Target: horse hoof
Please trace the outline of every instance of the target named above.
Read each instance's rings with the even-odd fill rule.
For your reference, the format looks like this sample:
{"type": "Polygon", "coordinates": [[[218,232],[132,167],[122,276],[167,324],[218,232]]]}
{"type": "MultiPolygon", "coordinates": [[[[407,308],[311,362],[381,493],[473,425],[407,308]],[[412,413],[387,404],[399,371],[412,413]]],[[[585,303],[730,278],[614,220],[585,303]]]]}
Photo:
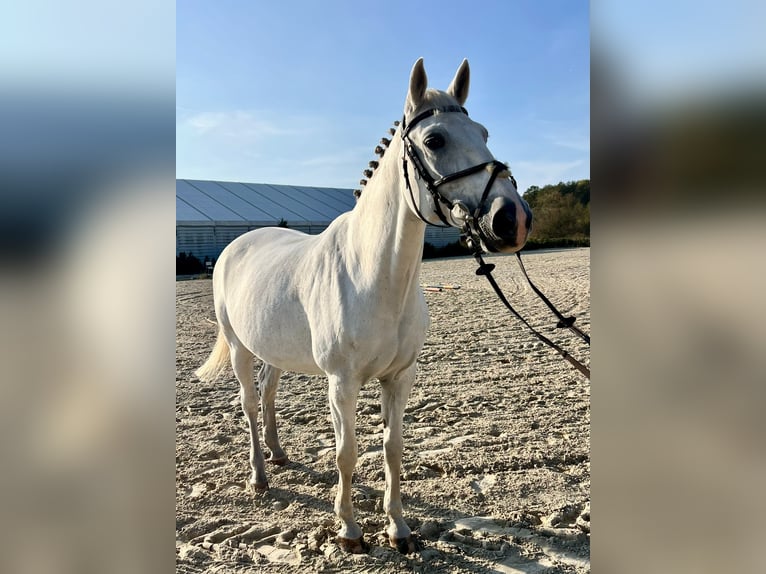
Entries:
{"type": "Polygon", "coordinates": [[[276,458],[272,456],[270,458],[265,461],[278,466],[283,466],[287,464],[289,460],[287,456],[276,458]]]}
{"type": "Polygon", "coordinates": [[[337,537],[337,543],[340,548],[347,553],[358,554],[368,553],[370,551],[370,547],[363,537],[359,537],[358,539],[353,539],[337,537]]]}
{"type": "Polygon", "coordinates": [[[390,546],[397,549],[402,554],[410,554],[415,552],[419,549],[419,545],[417,539],[413,534],[404,538],[397,538],[389,537],[390,546]]]}
{"type": "Polygon", "coordinates": [[[261,482],[263,483],[249,481],[248,484],[247,490],[253,494],[262,493],[268,490],[269,486],[267,482],[261,482]]]}

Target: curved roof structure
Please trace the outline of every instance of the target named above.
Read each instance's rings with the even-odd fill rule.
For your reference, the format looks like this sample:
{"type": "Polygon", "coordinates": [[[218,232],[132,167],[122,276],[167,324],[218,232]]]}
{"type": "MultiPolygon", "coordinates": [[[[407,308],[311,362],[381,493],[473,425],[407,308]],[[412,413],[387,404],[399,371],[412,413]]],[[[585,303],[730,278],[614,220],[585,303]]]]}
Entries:
{"type": "Polygon", "coordinates": [[[176,224],[199,225],[224,224],[254,225],[259,226],[276,225],[282,220],[293,226],[327,224],[342,213],[351,210],[356,203],[351,189],[214,181],[178,179],[176,185],[176,224]]]}

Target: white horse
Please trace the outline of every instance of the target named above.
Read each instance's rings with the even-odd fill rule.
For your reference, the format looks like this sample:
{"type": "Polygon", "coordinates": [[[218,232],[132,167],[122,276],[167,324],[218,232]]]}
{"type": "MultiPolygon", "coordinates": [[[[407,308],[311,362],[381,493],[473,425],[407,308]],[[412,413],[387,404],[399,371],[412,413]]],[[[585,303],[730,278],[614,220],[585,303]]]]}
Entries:
{"type": "Polygon", "coordinates": [[[283,370],[328,376],[329,400],[334,429],[339,483],[334,509],[341,523],[337,541],[344,550],[357,553],[369,550],[353,515],[350,484],[357,459],[355,412],[359,389],[372,378],[380,382],[386,488],[384,499],[390,544],[405,553],[415,551],[415,542],[402,516],[400,481],[403,412],[416,375],[416,362],[430,321],[419,278],[426,223],[475,227],[485,251],[516,252],[525,244],[532,218],[506,166],[495,160],[486,146],[487,130],[469,118],[463,107],[469,88],[469,65],[464,59],[446,92],[428,89],[422,58],[412,68],[403,118],[381,158],[354,209],[337,217],[323,233],[313,237],[287,228],[261,228],[238,237],[223,250],[213,273],[214,302],[219,330],[211,355],[195,374],[207,382],[220,375],[229,359],[241,387],[241,401],[250,429],[250,487],[257,491],[269,488],[258,433],[258,411],[262,405],[264,441],[272,454],[268,461],[282,466],[288,459],[278,440],[274,404],[279,378],[283,370]],[[253,380],[254,357],[262,361],[257,386],[253,380]]]}

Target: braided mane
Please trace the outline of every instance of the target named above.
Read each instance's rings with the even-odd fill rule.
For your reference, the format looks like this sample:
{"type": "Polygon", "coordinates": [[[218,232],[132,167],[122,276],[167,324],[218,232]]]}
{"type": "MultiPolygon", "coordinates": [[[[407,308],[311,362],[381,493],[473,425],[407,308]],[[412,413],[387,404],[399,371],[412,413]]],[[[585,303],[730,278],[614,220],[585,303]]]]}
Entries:
{"type": "MultiPolygon", "coordinates": [[[[360,187],[363,187],[367,185],[369,179],[372,178],[379,165],[379,161],[375,160],[371,160],[368,164],[368,168],[363,171],[365,177],[361,179],[359,183],[360,187]]],[[[381,158],[382,158],[391,141],[388,137],[383,137],[375,148],[373,152],[381,158]]],[[[393,127],[389,128],[388,132],[391,136],[395,135],[397,126],[401,123],[398,120],[393,123],[393,127]]],[[[355,189],[353,193],[355,198],[358,200],[363,190],[361,189],[355,189]]]]}

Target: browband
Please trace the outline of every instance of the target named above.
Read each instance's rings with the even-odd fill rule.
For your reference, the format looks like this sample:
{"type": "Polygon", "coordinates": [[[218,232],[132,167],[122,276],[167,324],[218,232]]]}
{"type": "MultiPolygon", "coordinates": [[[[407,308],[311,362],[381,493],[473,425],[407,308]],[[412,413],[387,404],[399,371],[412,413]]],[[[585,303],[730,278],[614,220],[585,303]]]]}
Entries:
{"type": "Polygon", "coordinates": [[[461,106],[450,105],[430,109],[418,115],[409,122],[406,122],[406,118],[403,118],[402,123],[402,138],[406,137],[408,133],[416,124],[425,119],[434,115],[441,113],[460,112],[468,115],[467,110],[461,106]]]}

